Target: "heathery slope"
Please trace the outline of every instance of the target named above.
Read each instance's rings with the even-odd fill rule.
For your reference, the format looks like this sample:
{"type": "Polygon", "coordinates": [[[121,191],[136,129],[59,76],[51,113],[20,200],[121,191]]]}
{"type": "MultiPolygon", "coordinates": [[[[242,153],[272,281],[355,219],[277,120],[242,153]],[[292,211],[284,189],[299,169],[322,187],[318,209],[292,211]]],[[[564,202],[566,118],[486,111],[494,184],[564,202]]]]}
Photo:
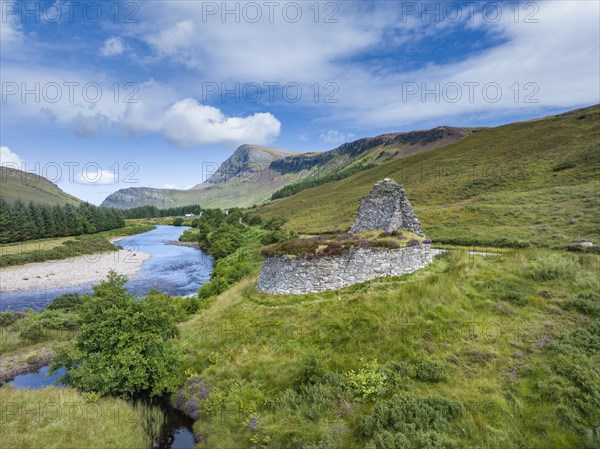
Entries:
{"type": "Polygon", "coordinates": [[[599,199],[600,137],[600,105],[553,116],[481,130],[455,143],[386,163],[358,173],[348,178],[303,191],[258,208],[257,212],[265,217],[286,216],[288,228],[310,233],[347,230],[352,223],[361,197],[367,194],[377,180],[389,177],[404,185],[409,198],[419,217],[424,231],[432,239],[449,243],[510,245],[521,241],[550,246],[558,246],[579,237],[600,241],[599,199]]]}

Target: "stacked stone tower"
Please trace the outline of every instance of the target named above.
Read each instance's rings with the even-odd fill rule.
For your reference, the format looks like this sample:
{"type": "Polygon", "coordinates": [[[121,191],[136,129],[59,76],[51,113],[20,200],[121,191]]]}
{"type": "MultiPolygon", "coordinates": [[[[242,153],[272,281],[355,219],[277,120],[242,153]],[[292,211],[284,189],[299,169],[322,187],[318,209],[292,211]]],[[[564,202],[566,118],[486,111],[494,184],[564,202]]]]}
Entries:
{"type": "Polygon", "coordinates": [[[390,232],[392,231],[405,229],[422,236],[424,235],[421,229],[419,220],[414,212],[403,187],[388,177],[376,183],[370,194],[361,199],[361,201],[356,219],[350,230],[350,233],[358,233],[379,230],[390,232]]]}

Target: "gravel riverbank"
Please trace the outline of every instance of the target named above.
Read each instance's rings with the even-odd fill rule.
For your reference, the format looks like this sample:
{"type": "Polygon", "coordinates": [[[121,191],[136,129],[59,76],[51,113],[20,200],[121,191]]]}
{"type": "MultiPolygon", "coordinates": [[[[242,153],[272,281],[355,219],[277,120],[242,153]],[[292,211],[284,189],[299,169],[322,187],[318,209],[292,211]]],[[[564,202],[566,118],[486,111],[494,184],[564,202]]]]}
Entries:
{"type": "Polygon", "coordinates": [[[31,290],[60,288],[80,285],[104,279],[111,269],[130,278],[135,276],[145,261],[151,257],[149,254],[126,249],[122,249],[114,252],[87,255],[69,259],[33,263],[10,268],[0,269],[0,292],[11,292],[31,290]]]}

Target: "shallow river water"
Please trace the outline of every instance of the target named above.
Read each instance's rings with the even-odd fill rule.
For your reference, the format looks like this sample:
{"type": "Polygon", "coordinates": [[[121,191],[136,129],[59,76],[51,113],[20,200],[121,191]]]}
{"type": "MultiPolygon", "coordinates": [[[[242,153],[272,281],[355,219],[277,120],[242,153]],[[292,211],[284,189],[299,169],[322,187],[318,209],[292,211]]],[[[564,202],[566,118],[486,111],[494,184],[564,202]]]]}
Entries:
{"type": "MultiPolygon", "coordinates": [[[[116,243],[125,248],[150,254],[151,258],[144,263],[136,278],[129,281],[127,287],[130,292],[142,295],[147,293],[153,288],[173,296],[191,294],[196,292],[199,287],[209,280],[213,267],[213,260],[211,256],[196,248],[164,244],[168,241],[176,241],[187,227],[157,226],[154,230],[124,238],[116,243]]],[[[55,289],[33,290],[8,293],[0,293],[0,311],[18,311],[28,307],[38,310],[44,307],[56,297],[66,293],[82,293],[91,292],[91,285],[99,282],[95,282],[73,287],[55,289]]]]}

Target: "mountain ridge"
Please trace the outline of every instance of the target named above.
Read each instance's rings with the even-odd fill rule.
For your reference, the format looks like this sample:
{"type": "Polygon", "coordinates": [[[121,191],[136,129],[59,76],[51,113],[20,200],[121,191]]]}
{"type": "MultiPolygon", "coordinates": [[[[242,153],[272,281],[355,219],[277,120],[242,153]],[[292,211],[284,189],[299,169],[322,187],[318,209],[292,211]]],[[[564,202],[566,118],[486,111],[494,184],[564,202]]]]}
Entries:
{"type": "Polygon", "coordinates": [[[162,189],[145,187],[137,187],[122,189],[108,196],[100,206],[108,207],[127,208],[148,205],[159,207],[169,207],[193,204],[199,204],[204,207],[228,208],[233,207],[248,207],[268,200],[273,193],[285,186],[318,176],[338,171],[348,167],[369,164],[376,164],[446,145],[462,139],[476,131],[472,129],[444,126],[440,126],[432,129],[404,132],[388,133],[372,137],[366,137],[345,143],[331,150],[320,152],[297,153],[292,151],[258,145],[244,144],[237,148],[206,181],[198,184],[187,190],[162,189]]]}

